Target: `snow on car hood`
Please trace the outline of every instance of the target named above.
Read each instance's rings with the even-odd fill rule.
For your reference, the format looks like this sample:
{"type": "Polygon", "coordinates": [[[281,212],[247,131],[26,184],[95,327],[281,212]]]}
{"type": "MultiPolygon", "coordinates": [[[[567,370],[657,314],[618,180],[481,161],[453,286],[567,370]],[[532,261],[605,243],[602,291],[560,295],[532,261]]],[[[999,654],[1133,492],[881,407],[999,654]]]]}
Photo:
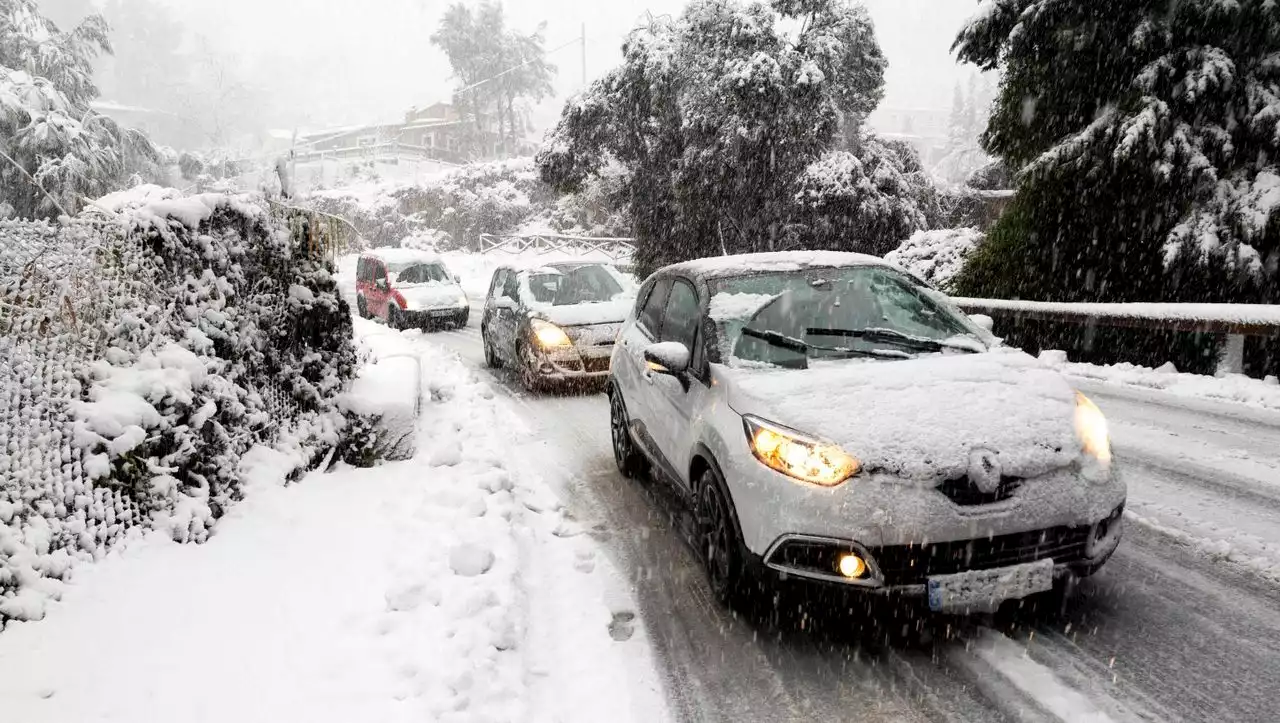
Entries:
{"type": "Polygon", "coordinates": [[[463,295],[462,289],[455,283],[437,282],[403,285],[399,285],[395,288],[404,298],[411,309],[454,308],[460,306],[460,299],[463,295]]]}
{"type": "Polygon", "coordinates": [[[729,368],[717,364],[716,371],[730,383],[730,404],[738,413],[755,415],[830,441],[859,458],[868,471],[881,470],[910,479],[948,479],[966,475],[971,451],[979,447],[998,453],[1006,475],[1031,477],[1071,464],[1081,453],[1074,431],[1075,393],[1063,378],[1020,351],[1000,350],[982,354],[938,355],[891,362],[857,360],[816,362],[807,370],[729,368]]]}
{"type": "Polygon", "coordinates": [[[634,298],[623,298],[610,301],[569,305],[539,305],[530,307],[534,315],[561,326],[573,326],[603,324],[618,324],[625,320],[634,302],[634,298]]]}

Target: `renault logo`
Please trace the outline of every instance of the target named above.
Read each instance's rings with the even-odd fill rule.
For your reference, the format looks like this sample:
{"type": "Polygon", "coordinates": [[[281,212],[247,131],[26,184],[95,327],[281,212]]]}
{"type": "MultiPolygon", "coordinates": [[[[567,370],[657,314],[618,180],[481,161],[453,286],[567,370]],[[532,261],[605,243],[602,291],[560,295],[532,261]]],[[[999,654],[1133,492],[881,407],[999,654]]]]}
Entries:
{"type": "Polygon", "coordinates": [[[971,451],[969,461],[968,477],[971,483],[980,491],[986,494],[994,494],[999,488],[1002,475],[1001,463],[996,453],[990,450],[978,448],[971,451]]]}

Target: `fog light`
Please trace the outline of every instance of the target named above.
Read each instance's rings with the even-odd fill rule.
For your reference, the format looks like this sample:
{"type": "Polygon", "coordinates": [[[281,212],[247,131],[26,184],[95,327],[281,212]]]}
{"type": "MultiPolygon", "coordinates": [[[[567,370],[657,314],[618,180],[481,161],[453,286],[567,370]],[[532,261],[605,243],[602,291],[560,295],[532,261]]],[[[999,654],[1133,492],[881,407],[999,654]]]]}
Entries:
{"type": "Polygon", "coordinates": [[[847,578],[854,579],[861,578],[866,571],[866,564],[862,558],[855,554],[845,554],[840,556],[838,563],[838,569],[841,575],[847,578]]]}

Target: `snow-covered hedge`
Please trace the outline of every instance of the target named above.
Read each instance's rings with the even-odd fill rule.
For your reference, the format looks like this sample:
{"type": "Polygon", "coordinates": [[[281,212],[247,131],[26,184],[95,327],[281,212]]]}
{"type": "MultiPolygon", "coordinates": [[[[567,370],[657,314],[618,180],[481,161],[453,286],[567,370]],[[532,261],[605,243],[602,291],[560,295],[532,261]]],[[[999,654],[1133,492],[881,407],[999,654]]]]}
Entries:
{"type": "Polygon", "coordinates": [[[175,191],[145,187],[100,200],[92,211],[62,225],[40,222],[0,221],[0,620],[40,618],[46,596],[56,596],[73,562],[96,559],[139,527],[164,528],[180,541],[203,541],[214,521],[241,496],[241,459],[253,445],[269,445],[291,454],[299,470],[311,466],[337,442],[342,421],[334,402],[350,381],[356,364],[348,309],[337,288],[331,265],[315,254],[317,229],[300,215],[286,220],[252,197],[209,195],[183,198],[175,191]]]}
{"type": "Polygon", "coordinates": [[[398,246],[407,239],[430,237],[438,249],[475,248],[481,234],[506,234],[530,231],[592,236],[629,236],[625,210],[625,173],[617,168],[582,188],[580,192],[559,196],[539,179],[537,168],[531,158],[470,164],[411,185],[363,184],[313,192],[308,201],[313,208],[348,219],[373,246],[398,246]]]}
{"type": "Polygon", "coordinates": [[[885,259],[907,269],[945,291],[949,291],[952,278],[961,270],[968,255],[983,242],[984,235],[975,228],[959,228],[916,232],[898,248],[886,254],[885,259]]]}

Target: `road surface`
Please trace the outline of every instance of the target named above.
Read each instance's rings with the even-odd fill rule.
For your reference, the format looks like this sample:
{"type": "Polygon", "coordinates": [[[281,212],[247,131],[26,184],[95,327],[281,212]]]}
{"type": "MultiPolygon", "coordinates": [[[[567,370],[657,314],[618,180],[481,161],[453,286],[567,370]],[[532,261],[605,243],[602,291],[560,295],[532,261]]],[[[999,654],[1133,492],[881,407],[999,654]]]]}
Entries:
{"type": "Polygon", "coordinates": [[[1083,582],[1065,611],[1015,610],[975,619],[936,618],[905,608],[869,607],[856,601],[837,607],[783,595],[776,616],[745,620],[713,604],[686,532],[690,522],[661,484],[628,482],[614,468],[609,438],[607,404],[603,396],[530,396],[507,374],[485,370],[476,310],[467,329],[423,335],[422,342],[447,346],[509,394],[544,441],[547,478],[557,481],[572,513],[597,536],[634,584],[640,615],[661,666],[674,715],[688,721],[1273,721],[1280,715],[1280,585],[1246,565],[1222,562],[1191,536],[1156,531],[1168,528],[1203,533],[1205,538],[1274,544],[1280,530],[1280,415],[1111,387],[1082,386],[1110,417],[1117,457],[1126,467],[1134,516],[1116,556],[1097,576],[1083,582]]]}

